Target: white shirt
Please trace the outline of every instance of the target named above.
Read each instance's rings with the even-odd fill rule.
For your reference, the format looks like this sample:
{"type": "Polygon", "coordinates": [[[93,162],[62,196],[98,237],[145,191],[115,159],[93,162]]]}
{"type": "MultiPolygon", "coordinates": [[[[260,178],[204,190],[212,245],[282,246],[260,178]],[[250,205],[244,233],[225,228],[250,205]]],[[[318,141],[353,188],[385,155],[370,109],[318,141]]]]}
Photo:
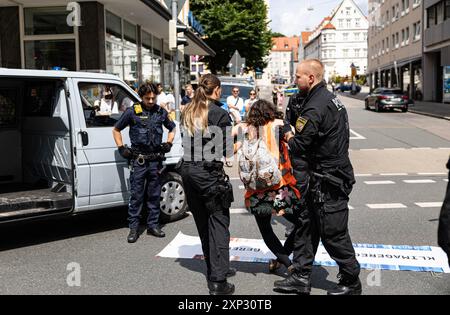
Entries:
{"type": "Polygon", "coordinates": [[[94,106],[96,106],[100,108],[98,114],[104,116],[109,116],[113,114],[119,114],[119,112],[118,103],[116,102],[112,103],[112,100],[101,99],[99,102],[99,100],[95,101],[94,106]]]}
{"type": "Polygon", "coordinates": [[[157,105],[161,106],[161,104],[165,104],[168,103],[167,98],[167,97],[166,93],[162,92],[158,95],[157,100],[157,105]]]}
{"type": "Polygon", "coordinates": [[[244,107],[244,100],[241,98],[240,97],[236,98],[233,96],[229,96],[227,99],[227,105],[230,106],[230,105],[239,108],[239,111],[230,108],[229,111],[232,112],[236,112],[241,113],[244,107]]]}

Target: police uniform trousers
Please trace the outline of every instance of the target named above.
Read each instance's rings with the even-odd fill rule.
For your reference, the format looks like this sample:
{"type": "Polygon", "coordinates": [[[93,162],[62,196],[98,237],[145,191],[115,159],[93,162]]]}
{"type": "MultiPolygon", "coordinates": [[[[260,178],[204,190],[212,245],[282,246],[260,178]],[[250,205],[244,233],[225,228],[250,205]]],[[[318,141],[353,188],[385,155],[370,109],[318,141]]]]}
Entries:
{"type": "Polygon", "coordinates": [[[190,210],[193,215],[201,241],[204,257],[207,267],[207,277],[209,281],[218,282],[226,281],[230,265],[229,260],[229,251],[230,235],[229,231],[230,221],[230,207],[224,207],[222,202],[223,194],[215,192],[215,188],[221,184],[218,176],[205,168],[204,162],[183,162],[180,172],[182,176],[188,204],[190,210]]]}
{"type": "Polygon", "coordinates": [[[300,202],[296,207],[294,215],[290,215],[289,221],[294,222],[294,229],[290,236],[294,236],[291,242],[291,238],[288,238],[287,242],[292,249],[293,253],[293,266],[296,271],[305,274],[311,274],[314,261],[315,254],[312,242],[311,231],[311,215],[309,207],[307,203],[308,199],[308,194],[310,181],[310,177],[308,168],[308,164],[305,160],[291,156],[291,161],[293,168],[293,173],[297,183],[296,187],[300,191],[301,197],[300,202]]]}
{"type": "Polygon", "coordinates": [[[311,210],[311,236],[315,255],[317,252],[320,240],[332,259],[338,264],[340,273],[346,276],[356,280],[360,273],[360,266],[357,260],[351,239],[349,234],[348,225],[349,212],[348,203],[350,191],[347,193],[343,192],[340,188],[320,180],[316,179],[311,181],[310,194],[308,203],[311,210]],[[313,197],[318,189],[322,193],[323,199],[319,202],[313,197]]]}
{"type": "Polygon", "coordinates": [[[161,185],[159,172],[161,168],[161,164],[159,161],[155,162],[147,161],[142,166],[137,163],[137,161],[133,161],[133,169],[130,176],[131,192],[129,207],[129,225],[130,229],[138,229],[142,208],[145,200],[148,211],[147,228],[156,228],[158,224],[160,212],[161,185]]]}

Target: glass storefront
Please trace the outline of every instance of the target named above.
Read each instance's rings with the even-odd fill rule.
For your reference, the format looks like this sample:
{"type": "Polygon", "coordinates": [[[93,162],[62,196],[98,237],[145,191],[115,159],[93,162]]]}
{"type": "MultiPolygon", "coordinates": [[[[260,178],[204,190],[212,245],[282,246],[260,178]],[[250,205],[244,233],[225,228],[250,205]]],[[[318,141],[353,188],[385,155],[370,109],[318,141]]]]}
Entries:
{"type": "Polygon", "coordinates": [[[50,70],[63,70],[76,71],[76,53],[75,40],[50,40],[46,41],[25,41],[25,69],[50,70]]]}
{"type": "Polygon", "coordinates": [[[443,101],[447,103],[450,103],[450,66],[445,66],[443,70],[443,77],[444,75],[443,82],[444,86],[443,89],[443,101]]]}
{"type": "Polygon", "coordinates": [[[66,21],[68,12],[65,7],[39,7],[35,8],[24,8],[24,47],[25,69],[50,70],[57,69],[77,71],[76,56],[76,41],[73,27],[69,26],[66,21]]]}
{"type": "Polygon", "coordinates": [[[124,64],[124,80],[131,86],[136,86],[138,83],[138,62],[137,57],[138,52],[137,41],[137,27],[134,25],[124,20],[124,44],[123,48],[124,64]]]}

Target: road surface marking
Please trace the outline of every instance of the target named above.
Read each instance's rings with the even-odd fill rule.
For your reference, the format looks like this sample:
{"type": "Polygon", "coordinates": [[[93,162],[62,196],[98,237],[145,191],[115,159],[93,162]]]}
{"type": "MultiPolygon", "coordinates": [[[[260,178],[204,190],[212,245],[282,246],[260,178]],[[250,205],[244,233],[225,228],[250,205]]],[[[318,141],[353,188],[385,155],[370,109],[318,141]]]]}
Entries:
{"type": "Polygon", "coordinates": [[[246,209],[242,208],[238,208],[236,209],[230,209],[230,214],[247,214],[251,213],[246,209]]]}
{"type": "Polygon", "coordinates": [[[350,137],[350,140],[366,140],[368,139],[363,136],[359,134],[353,130],[350,130],[350,133],[354,135],[350,137]]]}
{"type": "Polygon", "coordinates": [[[410,174],[406,173],[381,173],[380,176],[407,176],[410,174]]]}
{"type": "Polygon", "coordinates": [[[394,203],[390,204],[367,204],[367,206],[371,209],[404,209],[408,207],[403,204],[399,203],[394,203]]]}
{"type": "Polygon", "coordinates": [[[365,181],[365,184],[370,185],[391,185],[396,183],[392,181],[391,181],[365,181]]]}
{"type": "Polygon", "coordinates": [[[425,184],[436,183],[436,181],[428,179],[423,179],[425,180],[403,180],[404,183],[411,184],[425,184]]]}
{"type": "Polygon", "coordinates": [[[434,176],[447,175],[447,173],[418,173],[418,175],[423,176],[434,176]]]}
{"type": "Polygon", "coordinates": [[[448,179],[444,179],[444,182],[449,182],[449,180],[448,179]]]}
{"type": "Polygon", "coordinates": [[[371,177],[374,175],[372,174],[356,174],[355,177],[371,177]]]}
{"type": "Polygon", "coordinates": [[[414,203],[421,208],[442,208],[443,204],[443,202],[428,202],[424,203],[414,203]]]}
{"type": "Polygon", "coordinates": [[[348,206],[349,210],[352,210],[356,209],[352,206],[350,205],[348,206]]]}
{"type": "Polygon", "coordinates": [[[411,148],[411,150],[430,150],[433,148],[429,147],[422,147],[418,148],[411,148]]]}

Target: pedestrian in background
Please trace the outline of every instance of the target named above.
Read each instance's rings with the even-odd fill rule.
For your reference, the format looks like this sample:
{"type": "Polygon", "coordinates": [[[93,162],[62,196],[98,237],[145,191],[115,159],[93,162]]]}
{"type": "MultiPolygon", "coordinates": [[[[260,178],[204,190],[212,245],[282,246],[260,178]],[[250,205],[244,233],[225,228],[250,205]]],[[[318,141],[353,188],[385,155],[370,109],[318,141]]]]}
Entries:
{"type": "Polygon", "coordinates": [[[246,116],[248,116],[248,114],[253,104],[258,101],[257,93],[255,90],[251,90],[249,93],[249,99],[246,100],[244,104],[244,105],[246,116]]]}
{"type": "Polygon", "coordinates": [[[233,201],[233,191],[229,178],[225,173],[223,164],[221,161],[222,157],[234,154],[233,141],[231,134],[231,128],[232,124],[228,113],[221,108],[220,98],[221,94],[221,82],[217,77],[211,74],[207,74],[200,79],[199,86],[191,103],[183,112],[182,120],[184,156],[180,170],[182,176],[189,208],[193,215],[200,238],[207,269],[207,281],[210,295],[228,295],[233,294],[235,289],[234,285],[228,282],[227,278],[234,275],[236,271],[230,268],[229,244],[230,240],[230,208],[233,201]],[[220,142],[223,152],[213,151],[214,157],[205,156],[203,150],[194,147],[197,141],[193,139],[201,140],[202,149],[220,142]],[[216,134],[208,132],[211,127],[221,129],[223,138],[216,139],[216,134]]]}

